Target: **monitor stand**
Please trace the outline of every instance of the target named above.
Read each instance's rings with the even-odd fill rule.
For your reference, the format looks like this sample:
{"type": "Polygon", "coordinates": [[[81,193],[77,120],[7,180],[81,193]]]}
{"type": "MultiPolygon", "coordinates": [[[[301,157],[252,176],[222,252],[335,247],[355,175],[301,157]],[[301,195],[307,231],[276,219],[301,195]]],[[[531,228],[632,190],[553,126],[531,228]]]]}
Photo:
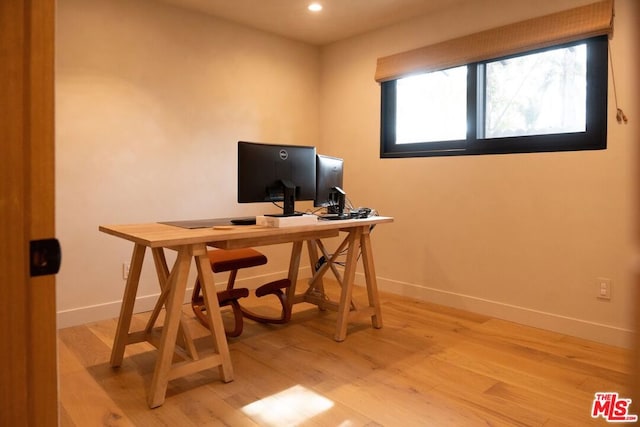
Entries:
{"type": "Polygon", "coordinates": [[[338,220],[349,219],[350,215],[344,213],[346,201],[346,193],[339,187],[333,187],[329,195],[329,200],[330,204],[327,208],[327,214],[321,216],[322,219],[327,220],[338,220]]]}
{"type": "Polygon", "coordinates": [[[265,214],[265,216],[278,217],[300,216],[303,214],[295,212],[295,194],[296,186],[291,181],[287,180],[281,180],[281,182],[283,193],[283,201],[284,205],[282,214],[265,214]]]}
{"type": "Polygon", "coordinates": [[[329,195],[330,206],[327,207],[327,212],[330,214],[336,214],[343,217],[346,201],[346,193],[342,188],[338,187],[333,187],[329,195]]]}

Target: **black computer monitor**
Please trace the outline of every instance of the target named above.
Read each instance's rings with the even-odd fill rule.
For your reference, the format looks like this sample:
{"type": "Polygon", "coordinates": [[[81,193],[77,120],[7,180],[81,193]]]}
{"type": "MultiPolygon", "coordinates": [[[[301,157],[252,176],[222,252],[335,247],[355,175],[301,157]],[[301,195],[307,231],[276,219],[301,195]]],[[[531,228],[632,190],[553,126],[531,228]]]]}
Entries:
{"type": "Polygon", "coordinates": [[[268,202],[283,202],[283,211],[282,216],[290,216],[298,214],[295,210],[295,201],[306,200],[314,200],[315,196],[316,174],[315,164],[316,160],[316,149],[312,146],[300,146],[272,144],[238,141],[238,203],[268,202]]]}
{"type": "Polygon", "coordinates": [[[343,175],[344,161],[340,158],[318,154],[316,157],[316,196],[314,200],[314,207],[327,207],[327,213],[342,215],[344,212],[346,195],[343,189],[343,175]]]}

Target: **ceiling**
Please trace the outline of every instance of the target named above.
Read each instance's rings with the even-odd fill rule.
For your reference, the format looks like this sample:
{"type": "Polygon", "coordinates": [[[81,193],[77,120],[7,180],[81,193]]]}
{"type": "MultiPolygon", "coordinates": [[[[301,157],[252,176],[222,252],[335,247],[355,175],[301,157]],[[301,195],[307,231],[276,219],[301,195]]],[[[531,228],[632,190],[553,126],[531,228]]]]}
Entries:
{"type": "Polygon", "coordinates": [[[323,11],[315,13],[308,11],[307,7],[312,0],[162,0],[163,2],[198,11],[258,29],[315,45],[323,45],[376,29],[390,25],[460,3],[465,0],[313,0],[323,5],[323,11]]]}

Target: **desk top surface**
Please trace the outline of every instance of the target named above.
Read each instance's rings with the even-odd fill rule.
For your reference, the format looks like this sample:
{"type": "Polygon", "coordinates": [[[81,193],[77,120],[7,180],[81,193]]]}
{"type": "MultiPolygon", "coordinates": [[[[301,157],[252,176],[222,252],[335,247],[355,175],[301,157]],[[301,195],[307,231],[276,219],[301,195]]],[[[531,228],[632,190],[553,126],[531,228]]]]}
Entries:
{"type": "Polygon", "coordinates": [[[361,219],[322,221],[312,224],[284,227],[268,227],[252,225],[243,225],[221,228],[208,228],[188,229],[160,223],[113,225],[105,225],[99,226],[99,231],[149,247],[170,247],[206,243],[213,246],[225,249],[283,243],[298,240],[332,237],[343,231],[359,227],[368,228],[376,224],[394,222],[392,217],[375,216],[361,219]]]}

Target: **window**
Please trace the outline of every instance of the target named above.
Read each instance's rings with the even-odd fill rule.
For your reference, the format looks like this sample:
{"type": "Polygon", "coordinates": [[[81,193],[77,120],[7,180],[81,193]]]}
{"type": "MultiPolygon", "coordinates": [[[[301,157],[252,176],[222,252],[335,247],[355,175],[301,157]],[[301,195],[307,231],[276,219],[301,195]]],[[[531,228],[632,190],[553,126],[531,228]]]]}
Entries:
{"type": "Polygon", "coordinates": [[[485,63],[485,109],[484,136],[490,138],[561,133],[582,132],[586,131],[586,42],[574,46],[570,46],[493,62],[485,63]]]}
{"type": "Polygon", "coordinates": [[[606,145],[607,75],[608,36],[599,36],[570,43],[432,72],[412,75],[381,82],[381,157],[412,157],[605,149],[606,145]]]}
{"type": "Polygon", "coordinates": [[[445,70],[422,74],[396,80],[396,144],[403,144],[449,140],[458,140],[466,138],[466,91],[467,67],[463,66],[445,70]]]}

